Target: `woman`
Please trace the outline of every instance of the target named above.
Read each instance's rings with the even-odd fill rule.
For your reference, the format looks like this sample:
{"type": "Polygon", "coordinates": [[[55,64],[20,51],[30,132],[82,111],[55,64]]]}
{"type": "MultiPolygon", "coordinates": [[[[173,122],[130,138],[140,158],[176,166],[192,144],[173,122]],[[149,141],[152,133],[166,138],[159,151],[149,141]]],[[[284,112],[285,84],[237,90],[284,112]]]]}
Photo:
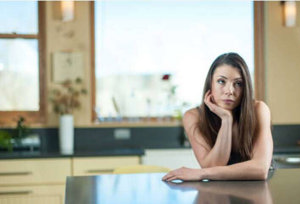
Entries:
{"type": "Polygon", "coordinates": [[[186,180],[201,180],[205,179],[218,180],[265,180],[268,175],[268,171],[271,164],[273,148],[273,142],[271,132],[271,125],[270,112],[268,107],[264,102],[253,100],[253,94],[250,76],[246,63],[237,53],[227,53],[218,57],[211,66],[206,79],[204,87],[203,103],[200,107],[191,109],[185,113],[183,120],[183,125],[192,147],[195,155],[202,169],[192,169],[183,167],[172,171],[163,177],[163,180],[168,181],[177,179],[186,180]]]}

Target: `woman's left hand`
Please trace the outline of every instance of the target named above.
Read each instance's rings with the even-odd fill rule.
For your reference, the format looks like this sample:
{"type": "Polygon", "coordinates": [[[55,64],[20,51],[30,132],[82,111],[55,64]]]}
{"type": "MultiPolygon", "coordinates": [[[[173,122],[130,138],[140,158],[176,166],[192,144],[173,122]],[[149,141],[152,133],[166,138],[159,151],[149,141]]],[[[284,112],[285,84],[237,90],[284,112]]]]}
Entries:
{"type": "Polygon", "coordinates": [[[171,181],[177,179],[183,180],[186,181],[194,181],[198,180],[198,181],[203,179],[201,173],[201,169],[194,169],[183,167],[179,168],[172,171],[171,171],[165,175],[162,179],[162,180],[167,181],[171,181]]]}

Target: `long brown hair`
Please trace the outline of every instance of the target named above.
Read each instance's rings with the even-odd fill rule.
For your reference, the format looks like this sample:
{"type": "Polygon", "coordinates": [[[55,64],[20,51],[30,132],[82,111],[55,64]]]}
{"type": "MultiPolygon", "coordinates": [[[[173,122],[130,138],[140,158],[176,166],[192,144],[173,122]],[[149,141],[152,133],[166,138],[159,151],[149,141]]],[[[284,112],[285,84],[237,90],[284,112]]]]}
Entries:
{"type": "Polygon", "coordinates": [[[243,161],[248,160],[252,157],[253,144],[255,139],[256,121],[255,109],[254,104],[252,84],[249,71],[247,65],[241,56],[236,53],[225,53],[216,58],[212,64],[208,72],[204,86],[202,101],[200,108],[200,120],[199,124],[200,130],[203,134],[205,139],[212,148],[215,143],[219,130],[221,126],[221,119],[217,115],[210,111],[208,107],[204,104],[204,97],[206,92],[211,89],[212,79],[214,72],[216,68],[222,65],[229,65],[239,70],[242,76],[243,80],[243,94],[241,100],[240,105],[233,110],[233,116],[238,125],[238,147],[238,151],[243,161]]]}

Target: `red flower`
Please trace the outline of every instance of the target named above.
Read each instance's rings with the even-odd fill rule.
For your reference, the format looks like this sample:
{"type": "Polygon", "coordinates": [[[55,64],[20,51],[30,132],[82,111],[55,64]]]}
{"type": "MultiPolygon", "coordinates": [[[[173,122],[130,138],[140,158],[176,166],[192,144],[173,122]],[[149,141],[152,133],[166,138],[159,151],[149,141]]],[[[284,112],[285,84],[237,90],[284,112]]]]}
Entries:
{"type": "Polygon", "coordinates": [[[164,76],[163,74],[162,80],[169,80],[170,76],[170,74],[165,74],[164,76]]]}

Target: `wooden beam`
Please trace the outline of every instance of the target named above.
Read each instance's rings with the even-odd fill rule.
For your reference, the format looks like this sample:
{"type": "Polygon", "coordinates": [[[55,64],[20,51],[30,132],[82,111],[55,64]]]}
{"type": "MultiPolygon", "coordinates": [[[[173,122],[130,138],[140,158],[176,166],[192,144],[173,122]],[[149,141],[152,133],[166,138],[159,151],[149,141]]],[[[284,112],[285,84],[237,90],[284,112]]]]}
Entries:
{"type": "Polygon", "coordinates": [[[255,80],[255,85],[254,83],[255,91],[255,99],[260,100],[265,100],[265,70],[264,49],[264,2],[262,1],[255,1],[254,4],[254,42],[255,42],[254,46],[255,68],[254,74],[255,80]]]}

